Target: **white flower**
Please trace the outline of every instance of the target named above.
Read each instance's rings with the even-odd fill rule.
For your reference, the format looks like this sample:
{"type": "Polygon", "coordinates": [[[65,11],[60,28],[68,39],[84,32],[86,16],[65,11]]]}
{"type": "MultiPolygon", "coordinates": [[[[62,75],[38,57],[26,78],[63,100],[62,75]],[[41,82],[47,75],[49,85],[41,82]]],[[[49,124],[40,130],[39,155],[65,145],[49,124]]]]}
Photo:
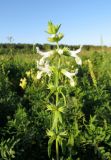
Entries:
{"type": "Polygon", "coordinates": [[[78,65],[82,65],[82,61],[80,57],[76,56],[75,59],[75,60],[78,65]]]}
{"type": "Polygon", "coordinates": [[[77,74],[78,73],[78,69],[76,69],[74,73],[69,72],[64,69],[62,69],[62,73],[70,79],[71,78],[77,74]]]}
{"type": "Polygon", "coordinates": [[[45,62],[44,60],[41,66],[41,60],[39,61],[37,61],[37,67],[39,70],[37,73],[37,79],[40,79],[41,78],[43,73],[44,73],[48,74],[49,77],[51,74],[51,70],[49,65],[47,61],[45,62]]]}
{"type": "Polygon", "coordinates": [[[73,76],[74,76],[78,73],[78,69],[76,69],[74,73],[69,72],[64,69],[61,70],[61,71],[66,77],[70,79],[70,84],[71,86],[75,86],[75,81],[74,83],[73,76]]]}
{"type": "Polygon", "coordinates": [[[53,51],[49,51],[45,52],[40,51],[39,47],[36,47],[37,53],[39,53],[42,57],[43,55],[44,59],[51,56],[53,53],[53,51]]]}
{"type": "Polygon", "coordinates": [[[42,70],[45,74],[46,72],[49,76],[51,71],[48,63],[45,63],[44,67],[39,67],[41,71],[42,70]]]}
{"type": "Polygon", "coordinates": [[[58,54],[61,55],[63,54],[63,49],[57,49],[58,54]]]}
{"type": "Polygon", "coordinates": [[[37,73],[37,79],[40,79],[41,78],[43,73],[49,74],[47,75],[50,76],[51,75],[51,71],[48,61],[46,61],[46,58],[53,54],[53,51],[45,52],[40,51],[38,47],[36,47],[38,53],[42,56],[44,56],[38,61],[37,62],[37,67],[39,71],[37,73]]]}
{"type": "Polygon", "coordinates": [[[45,61],[45,57],[43,57],[39,60],[38,64],[39,62],[39,65],[44,65],[45,61]]]}
{"type": "Polygon", "coordinates": [[[69,53],[70,51],[70,56],[74,57],[78,56],[76,55],[81,52],[82,46],[80,46],[80,48],[76,50],[72,51],[70,49],[69,53]]]}
{"type": "Polygon", "coordinates": [[[70,84],[73,88],[75,85],[75,81],[72,79],[70,79],[70,84]]]}
{"type": "Polygon", "coordinates": [[[37,74],[37,79],[40,79],[42,76],[43,71],[38,71],[37,74]]]}
{"type": "Polygon", "coordinates": [[[78,65],[82,65],[82,60],[80,59],[81,58],[76,55],[81,52],[82,46],[80,46],[80,48],[74,51],[69,51],[71,57],[74,57],[76,62],[78,65]]]}

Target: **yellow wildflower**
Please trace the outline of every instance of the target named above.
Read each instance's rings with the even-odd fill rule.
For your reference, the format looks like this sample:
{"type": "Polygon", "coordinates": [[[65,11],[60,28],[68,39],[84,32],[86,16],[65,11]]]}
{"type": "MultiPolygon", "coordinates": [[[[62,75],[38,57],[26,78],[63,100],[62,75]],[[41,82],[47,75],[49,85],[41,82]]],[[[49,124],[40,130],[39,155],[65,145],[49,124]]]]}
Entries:
{"type": "Polygon", "coordinates": [[[20,79],[20,83],[19,86],[21,86],[24,90],[26,88],[27,82],[26,78],[25,77],[20,79]]]}
{"type": "Polygon", "coordinates": [[[30,71],[26,71],[27,78],[28,77],[32,76],[31,75],[31,71],[29,70],[30,71]]]}

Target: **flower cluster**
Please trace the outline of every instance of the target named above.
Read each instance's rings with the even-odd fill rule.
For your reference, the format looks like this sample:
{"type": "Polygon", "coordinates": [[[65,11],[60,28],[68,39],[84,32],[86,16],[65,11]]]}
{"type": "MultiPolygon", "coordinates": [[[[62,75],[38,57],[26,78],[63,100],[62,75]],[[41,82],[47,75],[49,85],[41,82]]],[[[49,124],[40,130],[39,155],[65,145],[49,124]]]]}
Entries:
{"type": "Polygon", "coordinates": [[[41,57],[41,60],[39,61],[37,61],[37,67],[39,71],[37,73],[37,79],[40,79],[41,78],[43,73],[46,73],[50,78],[51,72],[51,71],[48,61],[44,61],[41,57]]]}
{"type": "MultiPolygon", "coordinates": [[[[38,55],[39,53],[41,57],[42,55],[42,58],[38,61],[37,62],[37,68],[38,70],[37,75],[37,79],[40,79],[42,77],[43,73],[45,73],[49,76],[51,76],[51,66],[50,66],[48,61],[47,59],[51,56],[55,54],[58,54],[60,56],[64,55],[69,56],[73,58],[75,58],[75,60],[78,65],[82,65],[82,61],[80,57],[77,54],[81,52],[82,45],[81,47],[80,45],[80,48],[76,50],[72,51],[74,50],[69,50],[69,49],[64,47],[63,49],[59,49],[61,48],[54,50],[56,51],[52,51],[52,50],[47,52],[39,51],[41,50],[37,47],[36,47],[38,55]]],[[[65,69],[62,69],[61,72],[64,76],[65,75],[68,79],[69,77],[70,83],[71,86],[75,86],[75,81],[74,83],[73,76],[74,76],[78,73],[78,69],[76,69],[74,73],[69,72],[65,69]]]]}

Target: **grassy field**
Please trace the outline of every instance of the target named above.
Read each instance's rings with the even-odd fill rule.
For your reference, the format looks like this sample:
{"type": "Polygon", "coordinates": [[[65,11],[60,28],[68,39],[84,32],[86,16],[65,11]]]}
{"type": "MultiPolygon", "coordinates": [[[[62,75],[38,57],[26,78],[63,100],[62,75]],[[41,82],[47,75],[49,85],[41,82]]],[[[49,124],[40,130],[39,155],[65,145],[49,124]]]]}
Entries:
{"type": "MultiPolygon", "coordinates": [[[[51,149],[51,157],[49,159],[47,149],[48,147],[49,134],[48,130],[53,123],[52,119],[51,110],[49,104],[55,103],[55,96],[57,99],[57,90],[54,91],[54,72],[51,78],[44,74],[39,81],[37,78],[37,61],[41,57],[36,53],[23,53],[19,52],[15,54],[1,54],[0,57],[0,159],[30,160],[46,160],[54,158],[55,160],[55,146],[53,141],[51,149]],[[22,88],[20,84],[22,78],[22,84],[22,88]]],[[[60,114],[62,118],[62,126],[60,117],[59,122],[61,134],[63,134],[63,131],[67,130],[67,136],[65,132],[63,137],[59,137],[61,141],[59,145],[59,154],[62,160],[110,160],[111,156],[111,53],[109,49],[104,47],[86,50],[84,46],[79,56],[82,60],[82,66],[78,66],[78,74],[73,79],[76,83],[75,87],[70,86],[68,79],[61,75],[58,83],[60,87],[58,91],[58,96],[60,100],[60,104],[65,106],[64,112],[60,114]]],[[[67,64],[65,58],[61,59],[61,67],[65,67],[72,72],[77,65],[74,60],[69,58],[67,64]]],[[[51,60],[56,67],[58,57],[51,58],[51,60]]]]}

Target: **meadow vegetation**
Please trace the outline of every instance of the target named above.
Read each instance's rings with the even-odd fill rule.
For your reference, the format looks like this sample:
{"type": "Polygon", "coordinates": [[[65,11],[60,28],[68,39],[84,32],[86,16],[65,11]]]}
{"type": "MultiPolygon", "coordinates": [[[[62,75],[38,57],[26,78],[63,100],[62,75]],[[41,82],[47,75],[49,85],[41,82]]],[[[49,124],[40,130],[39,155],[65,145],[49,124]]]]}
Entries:
{"type": "Polygon", "coordinates": [[[13,160],[11,159],[20,160],[73,160],[111,160],[111,52],[110,48],[104,46],[100,47],[88,46],[83,46],[81,51],[78,56],[82,61],[82,65],[77,61],[76,57],[72,58],[68,53],[73,50],[77,50],[80,46],[70,46],[58,45],[59,40],[63,38],[63,35],[58,33],[60,27],[58,24],[57,26],[49,22],[48,27],[48,31],[49,35],[56,35],[56,37],[52,36],[48,41],[55,42],[53,46],[47,44],[43,45],[37,44],[33,45],[13,44],[1,44],[0,47],[0,160],[13,160]],[[54,49],[54,57],[53,55],[43,58],[45,57],[41,54],[54,49]],[[78,69],[78,73],[73,77],[67,77],[67,69],[70,73],[75,72],[76,68],[78,69]],[[41,64],[49,67],[49,70],[43,71],[43,65],[41,70],[41,64]],[[41,55],[36,51],[36,47],[39,47],[41,55]],[[49,30],[51,24],[56,30],[49,30]]]}

